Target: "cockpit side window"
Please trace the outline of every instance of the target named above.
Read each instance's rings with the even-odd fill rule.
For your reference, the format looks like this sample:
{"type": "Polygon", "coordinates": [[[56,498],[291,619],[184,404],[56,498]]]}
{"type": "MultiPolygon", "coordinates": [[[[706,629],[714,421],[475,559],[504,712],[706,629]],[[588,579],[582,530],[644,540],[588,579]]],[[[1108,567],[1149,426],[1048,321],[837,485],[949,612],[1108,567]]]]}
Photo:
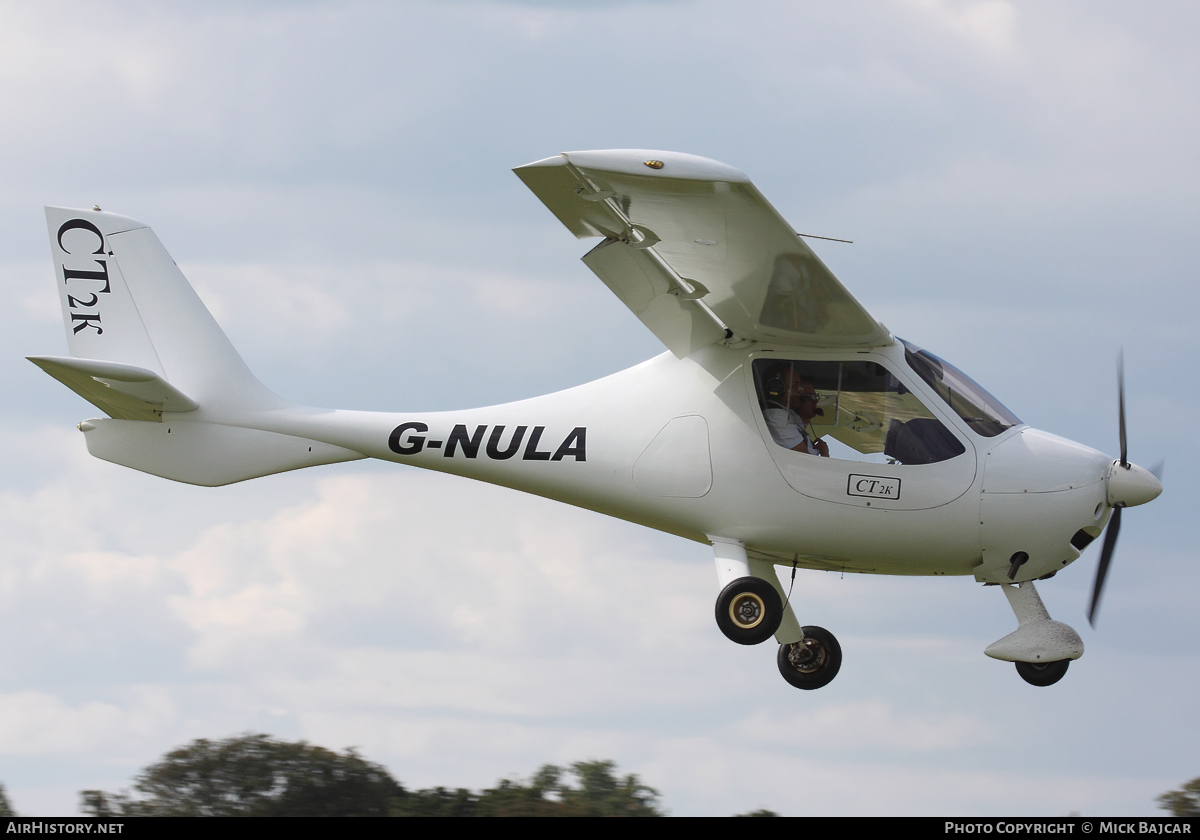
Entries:
{"type": "Polygon", "coordinates": [[[960,370],[936,356],[908,342],[900,339],[906,349],[905,356],[910,367],[978,434],[985,437],[992,437],[1022,422],[994,397],[960,370]]]}
{"type": "Polygon", "coordinates": [[[779,446],[810,454],[826,454],[832,458],[897,464],[931,464],[964,454],[966,448],[915,396],[880,363],[861,361],[825,361],[756,359],[752,368],[761,409],[772,438],[779,446]]]}

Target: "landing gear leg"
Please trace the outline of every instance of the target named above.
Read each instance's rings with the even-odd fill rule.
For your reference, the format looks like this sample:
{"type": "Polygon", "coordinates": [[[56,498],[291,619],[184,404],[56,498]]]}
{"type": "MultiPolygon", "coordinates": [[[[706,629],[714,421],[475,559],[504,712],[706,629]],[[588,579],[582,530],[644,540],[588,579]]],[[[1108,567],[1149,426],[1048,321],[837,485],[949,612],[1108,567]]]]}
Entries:
{"type": "Polygon", "coordinates": [[[777,665],[783,678],[798,689],[810,690],[827,685],[838,673],[842,659],[841,648],[833,634],[815,625],[800,628],[771,562],[759,560],[749,560],[743,542],[709,534],[714,548],[719,582],[723,588],[716,606],[717,624],[727,637],[740,644],[756,644],[766,640],[773,632],[780,645],[777,657],[777,665]],[[781,607],[778,613],[773,613],[777,604],[781,607]]]}
{"type": "Polygon", "coordinates": [[[988,647],[984,653],[994,658],[1014,662],[1019,675],[1030,685],[1045,687],[1058,682],[1065,674],[1071,660],[1079,658],[1084,650],[1082,640],[1070,626],[1051,619],[1031,580],[1020,584],[1000,584],[1019,623],[1017,630],[988,647]]]}
{"type": "Polygon", "coordinates": [[[759,644],[774,635],[779,642],[793,642],[803,638],[803,633],[790,607],[785,605],[785,594],[780,585],[772,563],[765,561],[748,559],[744,544],[740,541],[712,535],[708,535],[714,547],[719,583],[723,587],[716,604],[715,615],[718,626],[726,637],[740,644],[759,644]]]}

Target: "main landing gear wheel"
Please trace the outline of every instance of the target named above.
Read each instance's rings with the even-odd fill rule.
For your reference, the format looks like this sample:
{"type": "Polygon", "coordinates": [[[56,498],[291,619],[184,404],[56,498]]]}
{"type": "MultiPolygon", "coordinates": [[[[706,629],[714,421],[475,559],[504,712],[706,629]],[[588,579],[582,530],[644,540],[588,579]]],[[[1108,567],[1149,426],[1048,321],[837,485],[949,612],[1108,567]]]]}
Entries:
{"type": "Polygon", "coordinates": [[[1052,685],[1060,680],[1067,671],[1071,660],[1062,660],[1044,663],[1015,662],[1016,669],[1020,676],[1028,683],[1035,686],[1044,687],[1052,685]]]}
{"type": "Polygon", "coordinates": [[[774,635],[783,619],[783,604],[774,586],[760,578],[748,576],[734,580],[722,590],[716,602],[715,615],[718,626],[724,635],[734,642],[745,645],[759,644],[774,635]]]}
{"type": "Polygon", "coordinates": [[[795,643],[780,645],[777,661],[780,672],[786,681],[796,688],[810,690],[822,687],[832,681],[839,671],[842,659],[841,648],[833,634],[823,628],[815,626],[802,627],[805,639],[795,643]]]}

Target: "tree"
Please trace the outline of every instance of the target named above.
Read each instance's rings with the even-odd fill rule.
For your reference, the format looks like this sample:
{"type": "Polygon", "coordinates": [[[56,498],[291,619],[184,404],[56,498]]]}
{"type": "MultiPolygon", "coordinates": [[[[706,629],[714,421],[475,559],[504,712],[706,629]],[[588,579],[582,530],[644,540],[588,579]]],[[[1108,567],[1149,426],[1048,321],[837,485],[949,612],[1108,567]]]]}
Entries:
{"type": "Polygon", "coordinates": [[[17,816],[11,806],[2,783],[0,783],[0,817],[13,817],[17,816]]]}
{"type": "Polygon", "coordinates": [[[1171,811],[1175,817],[1200,817],[1200,776],[1183,785],[1181,789],[1169,791],[1161,795],[1157,799],[1162,809],[1171,811]]]}
{"type": "Polygon", "coordinates": [[[614,777],[615,763],[611,761],[574,762],[572,771],[580,783],[580,787],[576,789],[566,786],[559,786],[557,792],[564,803],[586,809],[596,816],[624,816],[629,817],[662,816],[656,807],[659,796],[658,791],[641,783],[636,775],[630,774],[621,779],[614,777]]]}
{"type": "Polygon", "coordinates": [[[658,792],[642,783],[634,773],[619,779],[614,773],[616,765],[611,761],[587,761],[573,763],[569,772],[576,778],[577,787],[563,781],[567,771],[554,765],[543,765],[528,782],[502,778],[496,785],[477,794],[461,788],[452,792],[441,787],[409,793],[396,803],[396,816],[556,817],[577,816],[663,816],[657,808],[658,792]]]}
{"type": "Polygon", "coordinates": [[[475,817],[479,799],[478,795],[468,790],[461,788],[451,791],[441,787],[409,793],[402,799],[395,803],[391,815],[401,817],[475,817]]]}
{"type": "Polygon", "coordinates": [[[351,748],[344,755],[302,742],[292,743],[273,740],[268,735],[247,735],[216,741],[200,739],[167,754],[162,761],[145,769],[134,781],[135,795],[94,790],[82,792],[82,812],[95,816],[387,816],[406,791],[383,767],[364,760],[351,748]]]}
{"type": "Polygon", "coordinates": [[[528,782],[502,778],[495,787],[478,792],[440,787],[410,793],[383,768],[360,757],[352,748],[341,754],[302,742],[281,742],[263,734],[249,734],[218,741],[201,739],[173,751],[135,777],[132,790],[113,793],[97,790],[81,791],[82,813],[99,817],[159,816],[421,816],[425,817],[518,816],[663,816],[658,806],[659,793],[631,774],[619,778],[613,761],[586,761],[573,763],[568,770],[545,764],[528,782]],[[573,775],[575,785],[563,780],[573,775]]]}
{"type": "Polygon", "coordinates": [[[571,765],[570,772],[578,783],[577,787],[563,782],[565,771],[554,765],[544,765],[526,785],[514,780],[501,780],[496,788],[485,790],[480,796],[477,812],[478,816],[574,816],[647,817],[664,815],[657,808],[658,792],[642,783],[634,773],[620,779],[614,773],[616,766],[613,761],[578,761],[571,765]]]}

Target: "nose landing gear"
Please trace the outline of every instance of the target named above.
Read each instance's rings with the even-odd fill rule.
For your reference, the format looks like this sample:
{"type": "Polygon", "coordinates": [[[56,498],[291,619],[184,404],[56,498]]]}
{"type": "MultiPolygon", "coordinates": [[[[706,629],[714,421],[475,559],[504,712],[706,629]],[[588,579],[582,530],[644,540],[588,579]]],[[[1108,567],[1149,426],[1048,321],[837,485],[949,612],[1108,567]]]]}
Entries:
{"type": "Polygon", "coordinates": [[[810,690],[825,686],[834,679],[840,668],[842,657],[840,645],[832,633],[818,626],[806,626],[802,628],[804,636],[799,642],[780,645],[777,662],[781,674],[786,681],[796,688],[810,690]]]}
{"type": "Polygon", "coordinates": [[[1001,584],[1002,588],[1019,623],[1018,629],[988,647],[984,653],[993,658],[1014,662],[1019,675],[1029,684],[1040,687],[1046,687],[1057,683],[1066,673],[1071,660],[1083,655],[1083,643],[1077,633],[1067,625],[1052,620],[1033,584],[1030,580],[1019,584],[1001,584]]]}

